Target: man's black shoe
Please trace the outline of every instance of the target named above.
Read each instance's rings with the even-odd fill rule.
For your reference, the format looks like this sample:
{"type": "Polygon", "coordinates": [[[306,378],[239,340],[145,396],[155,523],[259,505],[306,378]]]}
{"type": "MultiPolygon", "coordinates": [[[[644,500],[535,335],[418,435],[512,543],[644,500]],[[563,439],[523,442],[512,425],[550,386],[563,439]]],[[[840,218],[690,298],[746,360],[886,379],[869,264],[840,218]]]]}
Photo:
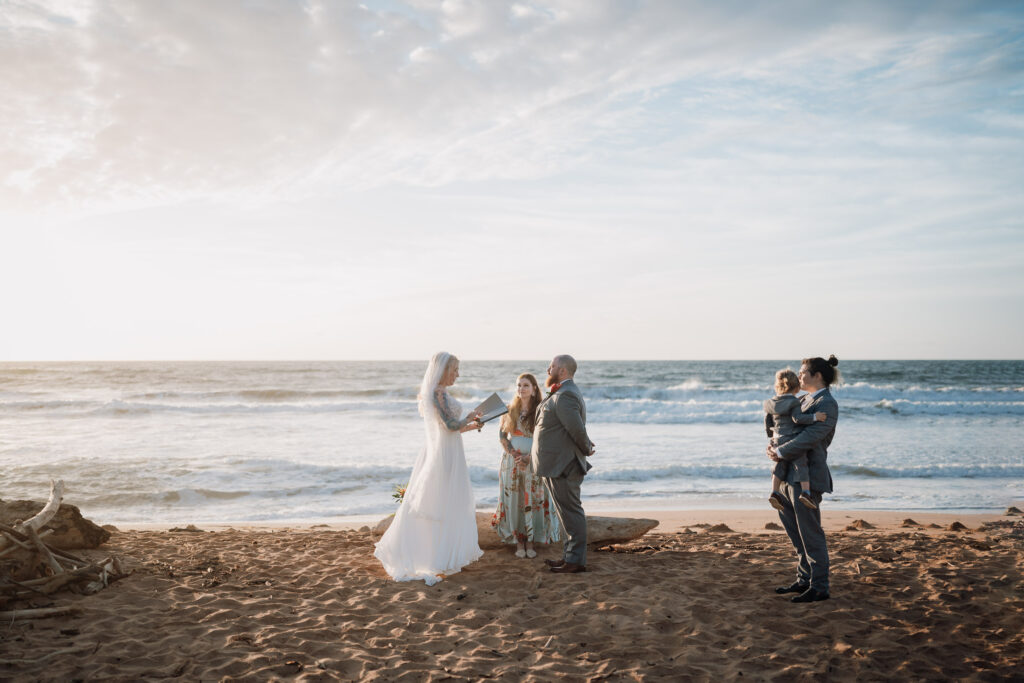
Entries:
{"type": "Polygon", "coordinates": [[[810,587],[804,592],[790,599],[793,603],[801,603],[821,601],[829,599],[830,595],[824,591],[820,591],[812,587],[810,587]]]}
{"type": "Polygon", "coordinates": [[[798,593],[803,593],[809,588],[809,584],[797,581],[788,586],[781,586],[774,589],[775,593],[779,594],[798,593]]]}
{"type": "Polygon", "coordinates": [[[544,561],[547,566],[552,568],[559,567],[565,564],[565,559],[553,560],[547,559],[544,561]]]}

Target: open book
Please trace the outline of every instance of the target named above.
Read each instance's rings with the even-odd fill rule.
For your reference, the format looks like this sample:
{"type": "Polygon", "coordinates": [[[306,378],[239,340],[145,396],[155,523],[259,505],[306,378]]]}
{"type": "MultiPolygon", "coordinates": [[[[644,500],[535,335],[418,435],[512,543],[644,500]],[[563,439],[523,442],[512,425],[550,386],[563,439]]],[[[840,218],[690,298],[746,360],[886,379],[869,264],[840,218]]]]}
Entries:
{"type": "Polygon", "coordinates": [[[497,393],[493,393],[473,410],[475,410],[481,413],[480,422],[485,423],[509,412],[507,406],[497,393]]]}

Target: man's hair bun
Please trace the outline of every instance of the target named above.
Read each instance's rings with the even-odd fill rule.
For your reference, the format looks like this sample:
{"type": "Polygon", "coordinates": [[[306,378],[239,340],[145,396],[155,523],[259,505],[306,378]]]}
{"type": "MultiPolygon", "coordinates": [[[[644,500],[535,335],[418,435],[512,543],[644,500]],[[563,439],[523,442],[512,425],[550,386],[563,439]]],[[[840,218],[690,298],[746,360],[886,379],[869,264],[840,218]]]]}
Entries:
{"type": "Polygon", "coordinates": [[[837,359],[835,355],[830,355],[827,362],[833,367],[835,367],[839,364],[839,360],[837,359]]]}

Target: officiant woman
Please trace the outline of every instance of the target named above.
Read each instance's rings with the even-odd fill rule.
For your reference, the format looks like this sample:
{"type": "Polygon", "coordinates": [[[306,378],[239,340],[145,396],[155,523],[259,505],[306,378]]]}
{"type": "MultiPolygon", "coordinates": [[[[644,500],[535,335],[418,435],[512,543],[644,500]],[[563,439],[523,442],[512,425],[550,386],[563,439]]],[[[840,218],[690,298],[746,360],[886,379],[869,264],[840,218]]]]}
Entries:
{"type": "Polygon", "coordinates": [[[542,398],[538,382],[532,374],[524,373],[517,378],[516,393],[500,423],[499,438],[503,451],[499,472],[499,493],[497,507],[491,523],[504,543],[517,545],[516,557],[536,557],[534,543],[550,543],[560,539],[560,531],[557,518],[549,502],[547,491],[541,478],[533,474],[530,455],[537,408],[542,398]]]}

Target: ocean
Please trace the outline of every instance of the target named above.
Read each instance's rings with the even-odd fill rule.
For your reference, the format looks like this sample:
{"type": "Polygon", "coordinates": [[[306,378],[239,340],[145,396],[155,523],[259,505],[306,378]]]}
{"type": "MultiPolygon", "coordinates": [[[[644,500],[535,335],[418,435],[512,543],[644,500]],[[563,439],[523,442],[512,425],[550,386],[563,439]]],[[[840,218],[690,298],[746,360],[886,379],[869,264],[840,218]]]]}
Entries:
{"type": "MultiPolygon", "coordinates": [[[[51,477],[66,480],[66,499],[98,523],[291,522],[381,516],[394,511],[393,487],[406,482],[424,438],[414,396],[427,362],[150,362],[0,363],[0,499],[46,498],[51,477]]],[[[894,509],[912,511],[998,511],[1024,500],[1024,361],[842,361],[845,385],[834,390],[841,416],[829,456],[836,492],[826,498],[825,509],[894,509]]],[[[587,511],[716,508],[767,509],[770,463],[765,456],[762,407],[778,368],[800,366],[793,361],[581,361],[576,379],[587,401],[589,433],[598,447],[582,492],[587,511]]],[[[542,384],[547,360],[533,361],[465,361],[453,393],[467,410],[495,391],[508,400],[517,374],[532,371],[542,384]]],[[[479,510],[494,509],[500,448],[494,423],[463,436],[479,510]]]]}

